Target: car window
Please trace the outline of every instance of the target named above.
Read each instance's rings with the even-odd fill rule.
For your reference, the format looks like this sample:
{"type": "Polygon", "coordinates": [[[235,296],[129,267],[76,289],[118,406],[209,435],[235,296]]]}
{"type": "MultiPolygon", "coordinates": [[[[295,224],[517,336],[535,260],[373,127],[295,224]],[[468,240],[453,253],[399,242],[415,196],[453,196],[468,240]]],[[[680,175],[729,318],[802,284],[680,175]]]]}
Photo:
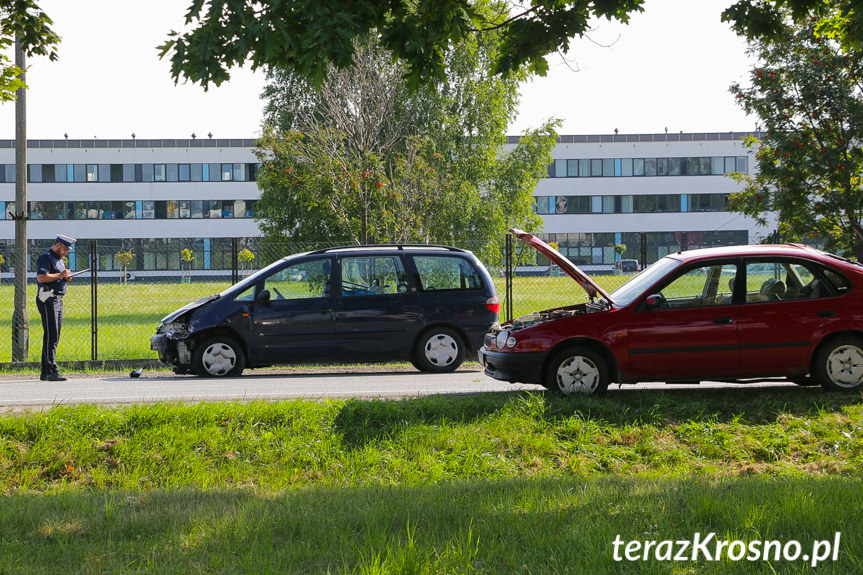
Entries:
{"type": "Polygon", "coordinates": [[[664,297],[661,308],[677,309],[727,305],[732,303],[733,288],[738,267],[734,264],[727,264],[714,264],[701,266],[691,269],[674,279],[660,291],[660,295],[664,297]]]}
{"type": "Polygon", "coordinates": [[[252,285],[245,290],[233,299],[236,302],[250,302],[254,301],[255,291],[256,286],[252,285]]]}
{"type": "Polygon", "coordinates": [[[407,293],[407,278],[400,256],[369,256],[367,257],[344,257],[341,264],[342,274],[341,288],[343,296],[393,294],[407,293]]]}
{"type": "Polygon", "coordinates": [[[680,265],[681,261],[669,257],[665,257],[648,267],[642,272],[634,276],[610,294],[611,297],[615,304],[622,305],[628,305],[642,294],[642,293],[668,273],[680,265]]]}
{"type": "Polygon", "coordinates": [[[267,277],[264,282],[264,289],[270,291],[270,301],[288,300],[310,298],[316,298],[329,296],[331,283],[331,263],[329,259],[317,259],[297,263],[284,268],[267,277]]]}
{"type": "MultiPolygon", "coordinates": [[[[751,261],[746,263],[746,295],[745,302],[750,303],[759,303],[769,301],[780,301],[787,298],[788,283],[784,278],[788,273],[788,268],[780,261],[751,261]]],[[[812,276],[805,267],[800,266],[800,272],[805,275],[812,276]]],[[[809,278],[800,281],[807,282],[809,278]]]]}
{"type": "Polygon", "coordinates": [[[447,290],[460,290],[479,289],[483,287],[482,278],[474,266],[468,261],[462,258],[447,256],[413,256],[413,261],[419,276],[420,288],[424,291],[447,290]]]}
{"type": "Polygon", "coordinates": [[[823,268],[824,275],[834,288],[838,294],[846,293],[850,288],[850,281],[842,275],[828,268],[823,268]]]}
{"type": "Polygon", "coordinates": [[[810,264],[791,261],[764,261],[746,262],[746,303],[753,303],[807,299],[823,297],[830,295],[829,289],[818,278],[810,264]]]}

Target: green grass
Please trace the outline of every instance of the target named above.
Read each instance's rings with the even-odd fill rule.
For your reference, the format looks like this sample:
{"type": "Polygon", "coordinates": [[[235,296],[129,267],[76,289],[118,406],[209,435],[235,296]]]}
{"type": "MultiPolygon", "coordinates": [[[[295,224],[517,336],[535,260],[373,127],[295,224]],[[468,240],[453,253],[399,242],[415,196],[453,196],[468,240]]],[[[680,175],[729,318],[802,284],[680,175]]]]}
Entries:
{"type": "Polygon", "coordinates": [[[245,404],[145,405],[118,408],[55,406],[52,410],[0,417],[0,573],[686,573],[812,573],[806,562],[713,562],[613,561],[612,542],[618,533],[624,540],[675,540],[713,532],[722,540],[799,540],[803,546],[843,533],[839,561],[822,563],[817,573],[853,573],[863,568],[863,489],[863,398],[806,388],[611,393],[603,398],[560,399],[541,392],[429,397],[403,401],[258,402],[245,404]]]}
{"type": "MultiPolygon", "coordinates": [[[[149,349],[149,341],[163,317],[195,299],[217,293],[229,287],[230,283],[132,283],[125,285],[105,283],[98,286],[97,359],[157,359],[157,354],[149,349]]],[[[92,359],[91,291],[89,283],[72,282],[64,299],[64,318],[58,355],[60,361],[79,361],[92,359]]],[[[514,317],[538,310],[585,301],[585,293],[569,276],[561,277],[536,277],[516,278],[514,285],[514,317]]],[[[36,286],[30,284],[27,297],[30,326],[29,362],[39,362],[42,343],[41,320],[35,304],[36,286]]],[[[0,316],[11,318],[14,310],[14,288],[7,283],[0,286],[0,316]]],[[[0,362],[11,362],[11,331],[0,337],[0,362]]],[[[630,276],[598,276],[605,289],[612,290],[630,276]]],[[[495,279],[499,294],[505,294],[503,279],[495,279]]]]}

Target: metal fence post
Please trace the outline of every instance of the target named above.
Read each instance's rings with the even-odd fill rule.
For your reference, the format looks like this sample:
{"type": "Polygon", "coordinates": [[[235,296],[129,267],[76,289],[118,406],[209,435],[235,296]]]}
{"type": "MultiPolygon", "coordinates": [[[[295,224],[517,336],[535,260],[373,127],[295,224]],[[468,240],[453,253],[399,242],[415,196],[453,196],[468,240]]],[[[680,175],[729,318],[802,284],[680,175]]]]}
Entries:
{"type": "Polygon", "coordinates": [[[97,279],[98,261],[98,245],[97,240],[90,240],[90,280],[91,302],[91,359],[95,362],[98,358],[98,283],[97,279]]]}
{"type": "Polygon", "coordinates": [[[231,238],[231,251],[232,255],[231,260],[232,280],[232,284],[238,283],[238,238],[234,237],[236,238],[231,238]]]}
{"type": "Polygon", "coordinates": [[[643,232],[639,234],[640,242],[640,249],[641,265],[643,270],[648,265],[647,258],[647,234],[643,232]]]}
{"type": "Polygon", "coordinates": [[[507,233],[505,247],[505,293],[506,301],[505,312],[506,316],[505,321],[511,321],[513,317],[513,252],[512,236],[507,233]]]}

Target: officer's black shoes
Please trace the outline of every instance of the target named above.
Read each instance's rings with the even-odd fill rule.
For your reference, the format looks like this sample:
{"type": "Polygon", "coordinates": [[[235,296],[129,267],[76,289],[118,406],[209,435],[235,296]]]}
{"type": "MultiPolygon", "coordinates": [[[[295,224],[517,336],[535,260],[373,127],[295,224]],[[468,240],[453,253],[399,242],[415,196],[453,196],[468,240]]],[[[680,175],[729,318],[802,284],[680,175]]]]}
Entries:
{"type": "Polygon", "coordinates": [[[49,374],[46,378],[47,381],[67,381],[67,378],[62,375],[58,373],[59,374],[49,374]]]}
{"type": "Polygon", "coordinates": [[[46,381],[48,376],[45,374],[40,374],[40,381],[46,381]]]}

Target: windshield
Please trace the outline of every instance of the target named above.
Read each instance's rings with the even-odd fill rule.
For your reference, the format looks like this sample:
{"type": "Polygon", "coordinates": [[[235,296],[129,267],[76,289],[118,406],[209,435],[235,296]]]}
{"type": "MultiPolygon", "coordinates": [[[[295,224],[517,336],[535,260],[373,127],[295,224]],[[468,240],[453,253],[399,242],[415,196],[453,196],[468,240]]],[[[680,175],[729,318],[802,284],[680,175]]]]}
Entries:
{"type": "Polygon", "coordinates": [[[643,271],[622,285],[610,294],[615,304],[623,306],[629,305],[647,289],[658,281],[668,273],[677,267],[682,263],[678,260],[670,257],[665,257],[648,267],[643,271]]]}
{"type": "Polygon", "coordinates": [[[236,284],[229,287],[219,294],[222,298],[229,294],[240,293],[259,280],[264,275],[269,275],[272,269],[283,264],[283,260],[277,260],[277,261],[249,276],[236,284]]]}

